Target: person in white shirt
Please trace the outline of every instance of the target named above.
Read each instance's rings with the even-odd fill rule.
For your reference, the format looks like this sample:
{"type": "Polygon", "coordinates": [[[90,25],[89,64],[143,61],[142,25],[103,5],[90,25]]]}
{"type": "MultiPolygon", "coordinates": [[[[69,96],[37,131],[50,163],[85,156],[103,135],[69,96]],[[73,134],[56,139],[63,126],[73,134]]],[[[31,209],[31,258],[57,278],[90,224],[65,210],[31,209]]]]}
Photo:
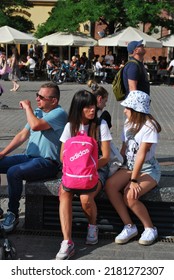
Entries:
{"type": "Polygon", "coordinates": [[[62,161],[63,157],[64,143],[73,136],[77,135],[78,131],[85,130],[88,134],[90,136],[96,139],[98,134],[100,135],[99,139],[97,139],[100,143],[101,154],[98,160],[98,169],[99,179],[97,185],[89,191],[85,190],[71,190],[62,185],[59,190],[59,212],[62,232],[63,234],[63,240],[59,251],[56,256],[56,260],[62,260],[69,259],[74,253],[74,244],[72,240],[72,201],[74,193],[79,195],[83,210],[85,214],[88,219],[88,230],[86,240],[86,244],[94,245],[98,243],[98,228],[96,224],[97,214],[97,209],[95,201],[95,197],[104,186],[109,173],[109,169],[108,164],[110,156],[110,142],[112,139],[108,126],[105,120],[100,121],[102,122],[98,126],[97,113],[97,104],[96,97],[91,92],[84,90],[79,90],[73,97],[69,112],[68,121],[62,134],[60,140],[62,143],[60,155],[62,161]],[[98,133],[98,129],[100,132],[98,133]]]}
{"type": "Polygon", "coordinates": [[[109,129],[112,127],[111,118],[111,117],[110,113],[106,110],[103,109],[105,108],[108,100],[108,96],[109,94],[107,90],[103,87],[98,85],[96,81],[94,80],[89,80],[87,83],[87,85],[91,88],[92,92],[95,96],[97,100],[97,114],[98,118],[103,119],[107,122],[109,129]]]}
{"type": "Polygon", "coordinates": [[[107,55],[105,57],[105,62],[107,66],[112,66],[114,63],[114,55],[113,57],[112,52],[113,51],[109,50],[107,55]]]}
{"type": "Polygon", "coordinates": [[[161,127],[159,124],[150,113],[150,99],[149,95],[141,91],[136,90],[130,92],[128,96],[121,104],[124,108],[124,112],[127,118],[123,130],[122,137],[123,145],[122,143],[121,153],[125,160],[125,166],[119,170],[106,181],[105,190],[110,200],[123,222],[124,223],[124,227],[121,233],[114,239],[117,244],[123,244],[127,242],[138,234],[137,228],[134,224],[128,212],[128,207],[137,216],[144,226],[144,230],[139,240],[139,244],[144,245],[151,245],[156,239],[158,235],[157,229],[153,224],[147,209],[145,205],[139,200],[141,196],[156,187],[160,179],[161,174],[159,165],[155,157],[155,149],[158,142],[159,134],[161,127]]]}
{"type": "Polygon", "coordinates": [[[105,59],[101,56],[100,56],[97,61],[95,65],[95,76],[103,77],[102,78],[100,82],[102,83],[106,83],[107,71],[106,73],[105,68],[102,64],[104,60],[105,59]]]}
{"type": "Polygon", "coordinates": [[[173,72],[174,63],[174,59],[173,58],[170,62],[168,68],[167,66],[167,71],[171,72],[172,71],[173,72]]]}
{"type": "Polygon", "coordinates": [[[31,70],[35,69],[36,63],[36,62],[32,57],[28,56],[27,57],[27,62],[23,62],[22,64],[29,68],[31,70]]]}

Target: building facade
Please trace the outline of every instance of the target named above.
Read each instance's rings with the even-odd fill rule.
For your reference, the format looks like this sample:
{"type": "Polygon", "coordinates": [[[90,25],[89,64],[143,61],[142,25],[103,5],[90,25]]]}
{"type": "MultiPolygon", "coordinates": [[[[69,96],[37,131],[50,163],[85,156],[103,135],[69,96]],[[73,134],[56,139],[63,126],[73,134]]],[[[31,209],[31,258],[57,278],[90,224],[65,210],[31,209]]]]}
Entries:
{"type": "Polygon", "coordinates": [[[51,11],[55,4],[58,0],[44,0],[40,1],[36,0],[27,0],[33,4],[33,8],[32,6],[31,8],[26,10],[27,9],[18,9],[18,13],[22,15],[32,21],[34,25],[35,30],[36,30],[38,25],[44,23],[48,18],[51,11]]]}
{"type": "MultiPolygon", "coordinates": [[[[32,8],[26,10],[24,9],[18,9],[18,13],[19,13],[31,20],[33,22],[35,30],[36,30],[38,25],[43,23],[47,20],[52,9],[58,0],[44,0],[40,1],[36,0],[29,0],[29,2],[32,2],[33,6],[32,8]]],[[[101,47],[98,46],[94,47],[94,55],[106,55],[109,49],[111,49],[115,55],[115,57],[117,56],[121,57],[125,57],[127,54],[126,48],[122,48],[116,47],[118,48],[108,47],[101,47]]],[[[145,59],[145,61],[151,61],[152,56],[156,56],[157,58],[160,56],[168,56],[168,50],[167,48],[157,49],[148,48],[146,52],[145,59]]],[[[102,32],[106,27],[105,25],[98,22],[95,23],[94,32],[94,38],[99,40],[102,36],[102,32]]],[[[88,34],[90,33],[90,23],[84,24],[84,23],[80,25],[80,31],[85,33],[88,34]],[[86,26],[87,27],[88,25],[89,29],[87,30],[86,26]]],[[[158,32],[153,34],[154,37],[159,38],[159,37],[167,35],[168,32],[164,29],[161,29],[159,26],[158,31],[158,32]]],[[[88,48],[79,48],[77,51],[77,47],[74,51],[76,54],[78,50],[78,52],[81,53],[85,50],[88,54],[88,48]]],[[[146,24],[145,31],[147,31],[148,27],[146,24]]]]}

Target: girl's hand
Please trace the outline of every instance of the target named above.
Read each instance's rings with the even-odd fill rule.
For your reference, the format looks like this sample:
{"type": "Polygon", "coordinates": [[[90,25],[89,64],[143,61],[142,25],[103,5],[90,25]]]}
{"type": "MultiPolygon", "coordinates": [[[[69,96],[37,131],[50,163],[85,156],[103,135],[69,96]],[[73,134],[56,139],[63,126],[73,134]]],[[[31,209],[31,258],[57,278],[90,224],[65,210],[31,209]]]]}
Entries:
{"type": "Polygon", "coordinates": [[[136,199],[138,199],[139,195],[139,194],[141,191],[141,185],[140,187],[139,183],[131,182],[125,187],[124,192],[129,191],[131,195],[131,198],[136,199]]]}

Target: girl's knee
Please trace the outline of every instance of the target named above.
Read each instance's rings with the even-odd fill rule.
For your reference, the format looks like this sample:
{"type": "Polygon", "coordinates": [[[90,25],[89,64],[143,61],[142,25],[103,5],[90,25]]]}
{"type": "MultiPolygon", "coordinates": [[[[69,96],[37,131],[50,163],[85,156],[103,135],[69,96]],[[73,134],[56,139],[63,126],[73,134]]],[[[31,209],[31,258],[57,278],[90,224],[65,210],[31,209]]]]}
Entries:
{"type": "Polygon", "coordinates": [[[92,196],[84,195],[86,196],[81,196],[80,198],[82,207],[83,209],[87,209],[91,208],[92,204],[93,204],[94,200],[92,196]]]}
{"type": "Polygon", "coordinates": [[[123,196],[123,198],[125,205],[131,209],[135,204],[137,201],[136,199],[132,198],[131,194],[128,192],[126,192],[123,196]]]}

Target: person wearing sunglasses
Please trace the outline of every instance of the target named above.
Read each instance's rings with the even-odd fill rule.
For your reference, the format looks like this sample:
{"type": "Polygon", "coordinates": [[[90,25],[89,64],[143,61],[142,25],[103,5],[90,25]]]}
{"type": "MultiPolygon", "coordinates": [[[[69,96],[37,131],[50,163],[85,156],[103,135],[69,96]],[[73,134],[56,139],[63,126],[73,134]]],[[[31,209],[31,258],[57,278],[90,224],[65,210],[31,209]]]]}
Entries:
{"type": "Polygon", "coordinates": [[[63,108],[59,104],[60,93],[59,88],[56,84],[51,83],[47,83],[42,85],[39,91],[36,95],[37,108],[33,111],[30,100],[19,101],[20,107],[26,112],[27,123],[24,127],[0,153],[0,174],[6,174],[8,183],[9,197],[8,210],[4,220],[2,222],[1,226],[8,232],[12,231],[16,226],[19,220],[19,210],[20,202],[23,186],[23,180],[32,181],[47,179],[55,177],[61,168],[61,164],[59,155],[61,143],[59,139],[67,122],[67,114],[63,108]],[[9,153],[11,153],[23,144],[28,139],[28,143],[24,154],[14,154],[9,156],[9,153]]]}

